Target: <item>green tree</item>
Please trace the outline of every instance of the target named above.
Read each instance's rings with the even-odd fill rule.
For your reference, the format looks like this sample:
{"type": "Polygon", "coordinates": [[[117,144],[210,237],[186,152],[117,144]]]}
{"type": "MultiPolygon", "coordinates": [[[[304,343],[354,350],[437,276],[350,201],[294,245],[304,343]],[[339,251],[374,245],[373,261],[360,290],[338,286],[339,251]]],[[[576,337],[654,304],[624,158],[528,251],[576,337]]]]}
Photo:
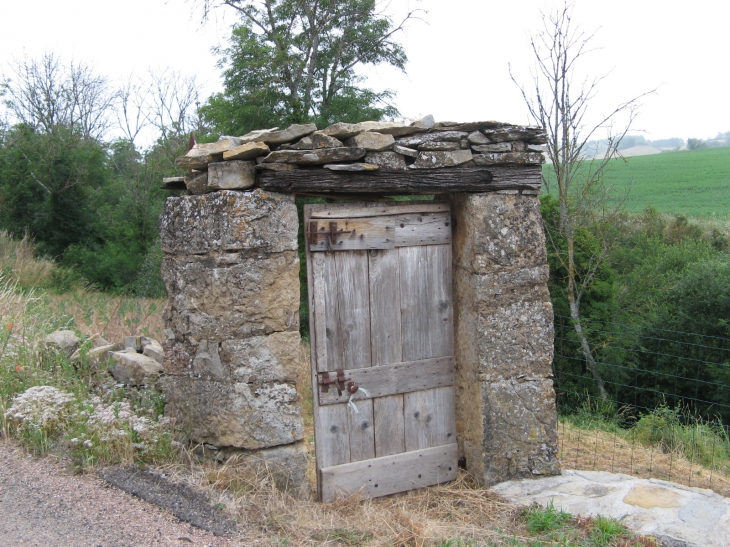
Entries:
{"type": "Polygon", "coordinates": [[[689,150],[693,150],[704,149],[708,147],[707,142],[701,139],[695,138],[689,138],[687,141],[687,146],[689,150]]]}
{"type": "Polygon", "coordinates": [[[107,174],[105,150],[97,141],[84,138],[67,127],[56,127],[53,133],[41,133],[22,123],[9,130],[0,153],[0,225],[18,236],[28,233],[36,240],[40,251],[51,256],[60,257],[69,245],[89,241],[95,237],[92,227],[93,217],[90,201],[91,193],[105,184],[107,174]]]}
{"type": "MultiPolygon", "coordinates": [[[[377,10],[376,0],[227,0],[221,3],[235,9],[240,16],[240,22],[233,29],[229,47],[217,51],[221,56],[220,66],[224,69],[224,91],[212,96],[203,108],[204,116],[224,133],[241,134],[252,129],[312,121],[322,126],[338,121],[354,122],[397,115],[397,110],[387,103],[392,96],[392,91],[377,92],[361,86],[362,78],[356,73],[359,66],[386,64],[403,70],[407,59],[403,49],[393,38],[417,12],[410,11],[398,25],[377,10]]],[[[205,0],[204,7],[206,15],[211,7],[211,0],[205,0]]]]}

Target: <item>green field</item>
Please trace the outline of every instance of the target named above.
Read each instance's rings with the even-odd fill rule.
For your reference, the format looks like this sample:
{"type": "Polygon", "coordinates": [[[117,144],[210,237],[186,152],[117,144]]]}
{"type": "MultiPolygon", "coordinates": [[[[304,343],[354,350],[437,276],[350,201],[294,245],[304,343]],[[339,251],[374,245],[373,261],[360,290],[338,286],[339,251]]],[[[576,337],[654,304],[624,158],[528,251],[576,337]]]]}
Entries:
{"type": "MultiPolygon", "coordinates": [[[[639,213],[648,205],[654,206],[659,212],[699,217],[730,217],[730,147],[674,152],[612,160],[606,176],[606,183],[612,187],[614,196],[625,196],[628,188],[628,195],[624,203],[625,211],[639,213]]],[[[544,165],[545,177],[550,177],[551,165],[544,165]]]]}

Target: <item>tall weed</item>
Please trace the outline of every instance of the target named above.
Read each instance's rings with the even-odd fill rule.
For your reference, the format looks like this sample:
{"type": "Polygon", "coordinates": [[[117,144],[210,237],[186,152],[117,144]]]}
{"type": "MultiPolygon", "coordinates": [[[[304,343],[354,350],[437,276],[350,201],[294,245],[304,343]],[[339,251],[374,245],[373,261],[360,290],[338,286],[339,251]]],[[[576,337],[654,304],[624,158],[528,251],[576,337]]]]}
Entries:
{"type": "Polygon", "coordinates": [[[727,430],[718,422],[709,422],[694,414],[687,408],[681,405],[671,409],[664,402],[651,412],[642,414],[631,432],[631,437],[640,443],[649,446],[655,446],[665,453],[678,452],[690,461],[700,463],[706,466],[711,466],[720,460],[730,460],[730,441],[727,430]]]}
{"type": "Polygon", "coordinates": [[[21,239],[16,239],[3,229],[0,233],[0,270],[7,279],[19,287],[28,288],[49,285],[55,264],[49,260],[36,258],[36,253],[33,241],[27,234],[21,239]]]}

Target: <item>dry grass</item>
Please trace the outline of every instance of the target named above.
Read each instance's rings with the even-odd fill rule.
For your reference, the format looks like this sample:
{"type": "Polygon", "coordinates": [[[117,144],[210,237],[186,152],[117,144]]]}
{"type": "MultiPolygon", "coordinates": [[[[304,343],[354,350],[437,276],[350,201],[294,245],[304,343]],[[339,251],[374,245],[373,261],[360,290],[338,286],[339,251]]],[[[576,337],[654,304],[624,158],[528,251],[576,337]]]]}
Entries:
{"type": "MultiPolygon", "coordinates": [[[[417,547],[438,545],[454,538],[499,544],[503,537],[528,537],[520,516],[521,510],[486,490],[477,488],[468,474],[461,472],[455,482],[378,499],[365,499],[355,496],[328,504],[294,499],[276,490],[271,476],[264,472],[255,473],[246,463],[230,460],[222,465],[209,463],[190,467],[185,474],[187,480],[212,492],[212,501],[223,505],[236,516],[239,524],[247,538],[267,544],[314,545],[412,546],[417,547]]],[[[314,499],[314,484],[312,480],[311,493],[314,499]]],[[[315,462],[310,458],[312,471],[315,462]]]]}
{"type": "Polygon", "coordinates": [[[162,315],[166,300],[111,295],[87,289],[81,288],[65,294],[45,296],[47,307],[53,315],[73,326],[86,335],[100,334],[106,339],[113,342],[121,341],[128,335],[144,335],[160,340],[164,327],[162,315]]]}
{"type": "Polygon", "coordinates": [[[20,241],[15,239],[7,232],[3,230],[0,233],[0,269],[9,280],[21,287],[30,288],[46,285],[49,281],[55,265],[52,261],[36,257],[33,240],[26,234],[20,241]]]}
{"type": "Polygon", "coordinates": [[[565,469],[579,469],[623,473],[641,478],[654,478],[670,481],[689,486],[710,489],[726,497],[730,497],[730,474],[721,469],[706,467],[688,460],[676,451],[664,452],[657,446],[647,447],[623,438],[614,433],[598,429],[582,429],[562,419],[559,423],[559,442],[560,458],[565,469]]]}

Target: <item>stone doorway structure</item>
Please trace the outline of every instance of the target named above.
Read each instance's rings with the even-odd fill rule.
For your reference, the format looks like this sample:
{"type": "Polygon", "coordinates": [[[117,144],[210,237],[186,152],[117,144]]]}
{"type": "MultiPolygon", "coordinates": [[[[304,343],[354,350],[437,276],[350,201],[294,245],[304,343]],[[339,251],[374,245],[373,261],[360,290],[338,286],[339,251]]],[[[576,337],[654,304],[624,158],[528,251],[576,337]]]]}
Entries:
{"type": "Polygon", "coordinates": [[[300,355],[298,223],[294,195],[361,198],[425,193],[448,205],[451,217],[454,340],[453,344],[456,447],[460,463],[484,485],[514,478],[560,473],[557,457],[557,420],[551,375],[553,319],[547,285],[548,267],[537,195],[541,184],[541,154],[533,147],[544,138],[540,130],[492,122],[460,124],[409,125],[368,122],[356,125],[341,123],[316,133],[314,126],[293,126],[283,131],[264,131],[195,148],[179,163],[194,170],[183,180],[168,181],[168,185],[184,183],[189,195],[167,199],[161,221],[164,277],[170,299],[166,310],[165,375],[162,381],[167,415],[173,416],[188,439],[208,447],[219,459],[238,452],[253,463],[274,469],[278,486],[304,498],[309,494],[306,473],[308,442],[304,437],[301,397],[306,388],[298,376],[300,355]]]}

